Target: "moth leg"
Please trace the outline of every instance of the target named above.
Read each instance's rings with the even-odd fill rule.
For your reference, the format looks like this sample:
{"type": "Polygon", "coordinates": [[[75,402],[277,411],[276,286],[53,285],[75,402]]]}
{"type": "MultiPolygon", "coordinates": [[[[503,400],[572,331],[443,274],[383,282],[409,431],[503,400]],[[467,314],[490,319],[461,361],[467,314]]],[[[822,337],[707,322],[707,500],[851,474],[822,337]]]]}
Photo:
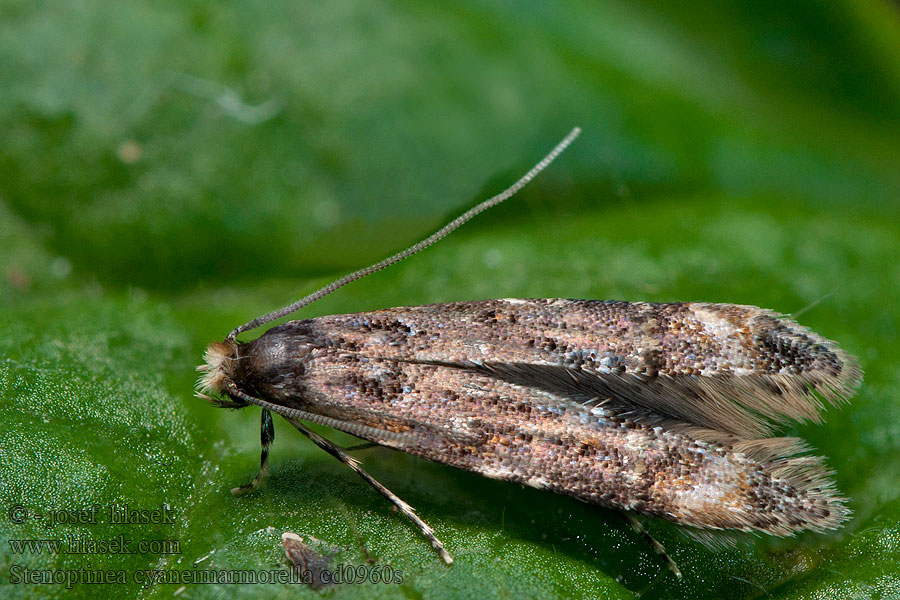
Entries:
{"type": "Polygon", "coordinates": [[[309,429],[299,421],[294,419],[287,419],[295,428],[310,439],[315,444],[349,467],[398,508],[400,512],[410,519],[431,544],[447,564],[451,564],[453,559],[435,535],[433,529],[428,525],[417,515],[412,507],[406,503],[367,473],[359,464],[358,460],[347,454],[345,450],[309,429]]]}
{"type": "Polygon", "coordinates": [[[268,472],[269,468],[269,452],[270,446],[274,439],[274,426],[270,411],[262,408],[260,437],[261,447],[260,468],[257,474],[250,483],[232,489],[231,493],[237,495],[245,493],[257,489],[268,472]]]}
{"type": "Polygon", "coordinates": [[[667,552],[662,544],[652,536],[636,518],[631,513],[622,512],[623,517],[628,521],[634,531],[640,535],[646,540],[679,580],[683,579],[681,571],[675,562],[667,552]]]}
{"type": "Polygon", "coordinates": [[[379,447],[381,445],[373,442],[364,442],[356,445],[344,448],[344,450],[348,451],[352,451],[363,450],[375,447],[379,447]]]}

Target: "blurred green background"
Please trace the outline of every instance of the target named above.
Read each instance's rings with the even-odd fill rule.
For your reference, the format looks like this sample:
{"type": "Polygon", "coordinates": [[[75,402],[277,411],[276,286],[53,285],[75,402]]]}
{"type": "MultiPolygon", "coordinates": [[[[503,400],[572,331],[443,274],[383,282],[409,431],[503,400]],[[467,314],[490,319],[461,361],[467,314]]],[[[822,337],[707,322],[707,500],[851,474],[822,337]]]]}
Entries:
{"type": "Polygon", "coordinates": [[[338,586],[329,597],[452,598],[556,597],[900,598],[900,359],[897,341],[900,330],[900,8],[892,2],[499,2],[132,2],[0,0],[0,487],[0,595],[7,597],[312,597],[317,593],[299,586],[138,585],[133,574],[151,569],[282,569],[281,532],[289,529],[331,546],[337,563],[365,565],[364,548],[376,563],[403,571],[403,585],[338,586]],[[798,319],[859,357],[867,377],[851,404],[827,411],[825,423],[791,427],[825,456],[856,515],[841,531],[782,540],[754,538],[732,551],[705,548],[665,522],[646,521],[686,574],[679,583],[616,514],[562,497],[487,479],[381,449],[359,453],[369,471],[419,511],[457,559],[448,569],[406,520],[347,469],[278,422],[271,478],[261,491],[235,498],[227,490],[252,478],[258,458],[258,411],[219,411],[192,397],[194,369],[207,342],[222,338],[232,327],[421,238],[447,219],[512,182],[575,124],[585,131],[570,151],[524,192],[425,253],[310,306],[303,316],[464,299],[531,296],[734,302],[803,313],[798,319]],[[135,509],[170,505],[178,517],[173,525],[13,523],[8,510],[127,505],[135,509]],[[179,540],[180,554],[15,554],[8,540],[67,537],[179,540]],[[123,569],[126,585],[14,585],[11,568],[40,570],[123,569]]]}

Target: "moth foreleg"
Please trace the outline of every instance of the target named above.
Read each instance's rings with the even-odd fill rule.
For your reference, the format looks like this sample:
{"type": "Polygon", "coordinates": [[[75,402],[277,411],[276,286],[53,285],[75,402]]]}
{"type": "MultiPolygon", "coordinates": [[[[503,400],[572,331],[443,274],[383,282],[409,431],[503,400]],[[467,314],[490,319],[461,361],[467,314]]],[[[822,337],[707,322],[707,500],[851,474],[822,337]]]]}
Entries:
{"type": "Polygon", "coordinates": [[[257,489],[268,472],[269,468],[269,450],[274,438],[274,426],[270,411],[262,408],[260,437],[261,447],[260,468],[257,474],[250,483],[231,489],[232,494],[239,495],[257,489]]]}
{"type": "Polygon", "coordinates": [[[364,442],[356,445],[344,448],[345,451],[353,451],[369,449],[374,447],[378,447],[381,445],[373,442],[364,442]]]}
{"type": "Polygon", "coordinates": [[[318,446],[349,467],[398,508],[400,512],[410,519],[431,544],[447,564],[451,564],[453,559],[435,535],[433,529],[415,514],[414,509],[362,469],[358,460],[347,454],[345,450],[309,429],[302,423],[295,419],[287,419],[293,426],[318,446]]]}

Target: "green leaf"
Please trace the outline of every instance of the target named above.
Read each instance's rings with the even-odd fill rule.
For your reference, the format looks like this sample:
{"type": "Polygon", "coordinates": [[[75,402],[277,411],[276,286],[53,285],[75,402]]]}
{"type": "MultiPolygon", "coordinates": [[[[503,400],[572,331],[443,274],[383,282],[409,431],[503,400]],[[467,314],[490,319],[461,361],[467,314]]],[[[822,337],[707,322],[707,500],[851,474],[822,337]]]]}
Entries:
{"type": "MultiPolygon", "coordinates": [[[[900,592],[899,404],[900,266],[900,17],[892,3],[694,3],[691,7],[634,2],[404,3],[35,3],[10,0],[0,7],[0,500],[0,595],[7,597],[313,597],[307,586],[176,582],[201,572],[283,573],[282,531],[315,538],[336,565],[388,567],[402,573],[402,584],[341,585],[322,593],[337,597],[723,597],[727,598],[896,597],[900,592]],[[708,549],[662,521],[644,520],[685,573],[679,583],[618,514],[556,495],[488,479],[383,449],[357,452],[368,471],[418,510],[457,560],[446,567],[413,527],[358,477],[278,421],[267,484],[244,497],[228,491],[252,478],[258,465],[258,411],[219,411],[192,396],[203,349],[231,328],[426,235],[449,217],[511,183],[575,124],[585,131],[575,145],[521,194],[423,254],[313,304],[302,317],[391,306],[494,297],[565,297],[734,302],[800,314],[799,320],[858,356],[866,373],[863,388],[848,405],[826,411],[826,422],[790,428],[825,456],[855,515],[841,531],[788,539],[751,538],[734,549],[708,549]],[[39,553],[19,540],[112,544],[86,553],[39,553]],[[172,522],[110,522],[123,508],[156,512],[172,522]]],[[[319,428],[338,444],[353,444],[353,437],[319,428]]]]}

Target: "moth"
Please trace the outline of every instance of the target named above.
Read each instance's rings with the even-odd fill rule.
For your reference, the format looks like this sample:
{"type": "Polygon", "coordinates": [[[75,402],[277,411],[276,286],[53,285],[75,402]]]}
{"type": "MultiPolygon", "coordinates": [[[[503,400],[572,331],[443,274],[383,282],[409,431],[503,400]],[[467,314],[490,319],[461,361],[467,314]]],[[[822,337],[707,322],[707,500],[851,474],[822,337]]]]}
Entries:
{"type": "Polygon", "coordinates": [[[328,569],[330,558],[322,555],[305,543],[303,538],[294,532],[284,532],[281,539],[282,547],[293,571],[297,574],[302,582],[317,590],[326,587],[331,584],[330,577],[326,576],[324,572],[328,569]]]}
{"type": "Polygon", "coordinates": [[[666,519],[697,530],[735,530],[785,536],[804,530],[822,531],[836,528],[850,516],[845,499],[839,495],[821,457],[811,455],[802,439],[777,436],[778,428],[791,421],[818,421],[825,406],[850,398],[863,376],[854,358],[826,339],[780,314],[753,306],[704,303],[659,303],[558,299],[498,299],[404,307],[291,321],[272,328],[250,342],[237,341],[237,335],[297,310],[348,283],[424,249],[483,210],[512,196],[558,156],[580,132],[577,128],[509,189],[473,208],[430,237],[388,259],[347,276],[278,311],[254,319],[207,348],[197,395],[224,408],[262,407],[260,474],[234,493],[255,489],[268,469],[268,449],[274,436],[271,413],[279,414],[314,443],[351,468],[409,517],[448,564],[453,559],[431,529],[408,505],[365,472],[354,457],[304,425],[314,423],[338,429],[368,442],[487,476],[564,494],[606,507],[666,519]]]}

